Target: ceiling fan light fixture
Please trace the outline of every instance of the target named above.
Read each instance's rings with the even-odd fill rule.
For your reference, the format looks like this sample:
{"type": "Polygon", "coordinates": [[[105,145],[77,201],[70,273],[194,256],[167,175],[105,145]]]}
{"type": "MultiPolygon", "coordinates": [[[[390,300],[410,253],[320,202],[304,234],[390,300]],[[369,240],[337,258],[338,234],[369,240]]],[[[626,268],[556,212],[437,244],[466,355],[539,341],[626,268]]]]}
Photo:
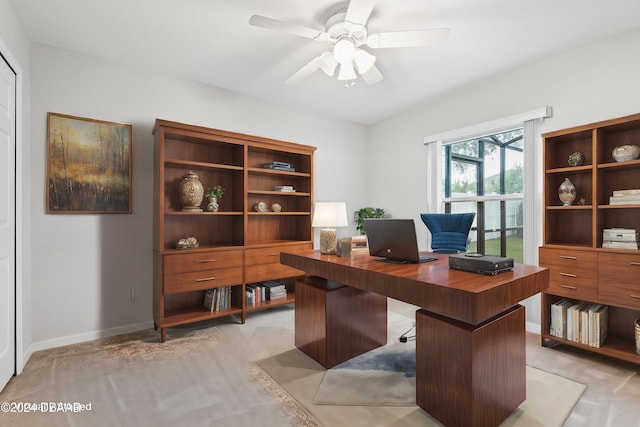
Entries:
{"type": "Polygon", "coordinates": [[[338,76],[338,80],[344,81],[345,80],[353,80],[357,78],[354,67],[352,63],[348,62],[349,63],[341,63],[338,76]]]}
{"type": "Polygon", "coordinates": [[[320,55],[320,67],[323,72],[329,76],[332,77],[338,64],[334,56],[331,52],[325,52],[320,55]]]}
{"type": "Polygon", "coordinates": [[[359,73],[363,74],[367,72],[372,68],[376,61],[376,57],[362,49],[357,49],[354,58],[354,62],[359,73]]]}
{"type": "Polygon", "coordinates": [[[337,42],[333,50],[333,54],[337,62],[343,64],[352,62],[355,56],[356,52],[356,48],[354,44],[351,40],[347,38],[343,38],[337,42]]]}

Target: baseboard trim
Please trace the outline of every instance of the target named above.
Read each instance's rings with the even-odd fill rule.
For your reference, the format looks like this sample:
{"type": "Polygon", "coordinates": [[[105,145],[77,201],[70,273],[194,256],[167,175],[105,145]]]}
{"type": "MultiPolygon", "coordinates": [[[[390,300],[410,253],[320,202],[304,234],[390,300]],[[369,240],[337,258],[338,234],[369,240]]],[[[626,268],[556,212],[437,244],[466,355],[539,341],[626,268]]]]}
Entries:
{"type": "Polygon", "coordinates": [[[30,345],[27,350],[25,356],[25,365],[33,353],[44,350],[103,338],[135,332],[153,327],[154,325],[153,321],[150,321],[141,323],[119,327],[73,335],[35,342],[30,345]]]}
{"type": "Polygon", "coordinates": [[[541,333],[541,325],[537,323],[530,322],[526,322],[525,324],[525,328],[527,332],[534,333],[540,335],[541,333]]]}

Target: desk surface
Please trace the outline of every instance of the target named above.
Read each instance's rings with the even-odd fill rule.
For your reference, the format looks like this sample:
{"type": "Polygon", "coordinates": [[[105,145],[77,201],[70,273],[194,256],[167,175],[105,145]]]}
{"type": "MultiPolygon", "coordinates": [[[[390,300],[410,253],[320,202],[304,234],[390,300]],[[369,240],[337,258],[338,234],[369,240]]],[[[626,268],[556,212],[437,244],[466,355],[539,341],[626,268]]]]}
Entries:
{"type": "Polygon", "coordinates": [[[434,313],[475,325],[479,324],[523,300],[548,288],[549,271],[545,268],[516,264],[513,271],[491,276],[465,272],[448,268],[448,255],[427,253],[421,254],[437,257],[436,261],[419,264],[395,264],[378,261],[367,254],[354,254],[350,257],[338,257],[334,255],[324,255],[317,251],[310,251],[302,253],[281,253],[281,263],[304,271],[309,275],[315,275],[360,289],[377,293],[415,305],[434,313]]]}

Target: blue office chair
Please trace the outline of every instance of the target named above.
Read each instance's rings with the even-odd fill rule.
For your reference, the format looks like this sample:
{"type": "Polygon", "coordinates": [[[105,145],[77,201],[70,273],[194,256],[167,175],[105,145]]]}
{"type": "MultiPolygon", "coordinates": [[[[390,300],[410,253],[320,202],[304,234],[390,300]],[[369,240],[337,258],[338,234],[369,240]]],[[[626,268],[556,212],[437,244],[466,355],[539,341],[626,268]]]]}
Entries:
{"type": "Polygon", "coordinates": [[[453,253],[466,252],[467,248],[468,236],[475,217],[475,213],[444,214],[426,213],[422,213],[421,218],[431,233],[432,237],[431,246],[433,252],[440,253],[453,253]]]}

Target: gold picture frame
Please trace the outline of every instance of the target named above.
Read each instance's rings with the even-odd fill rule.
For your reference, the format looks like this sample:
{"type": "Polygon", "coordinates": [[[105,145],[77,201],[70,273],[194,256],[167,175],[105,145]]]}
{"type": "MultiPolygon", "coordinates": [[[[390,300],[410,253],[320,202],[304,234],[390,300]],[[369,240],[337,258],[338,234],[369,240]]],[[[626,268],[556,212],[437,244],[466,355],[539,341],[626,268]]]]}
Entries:
{"type": "Polygon", "coordinates": [[[47,213],[132,213],[132,126],[130,125],[67,115],[49,112],[47,116],[47,203],[47,213]]]}

